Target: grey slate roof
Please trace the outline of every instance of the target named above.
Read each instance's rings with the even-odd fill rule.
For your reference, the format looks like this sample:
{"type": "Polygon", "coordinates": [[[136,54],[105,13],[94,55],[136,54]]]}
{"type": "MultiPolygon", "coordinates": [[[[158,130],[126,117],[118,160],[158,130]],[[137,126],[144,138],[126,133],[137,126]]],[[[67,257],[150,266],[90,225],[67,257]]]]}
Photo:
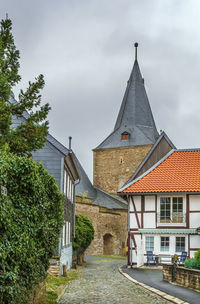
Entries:
{"type": "Polygon", "coordinates": [[[48,134],[46,140],[47,138],[47,141],[53,145],[58,150],[64,155],[66,156],[67,155],[70,153],[70,150],[63,145],[50,134],[48,134]]]}
{"type": "Polygon", "coordinates": [[[86,173],[80,163],[76,156],[75,161],[79,172],[80,178],[80,179],[79,183],[75,184],[75,194],[77,195],[81,195],[81,196],[86,193],[87,190],[88,192],[88,197],[92,198],[93,200],[93,205],[97,205],[103,207],[105,207],[111,209],[127,209],[127,203],[123,200],[112,195],[98,188],[93,186],[86,173]]]}
{"type": "Polygon", "coordinates": [[[153,116],[145,89],[142,76],[139,67],[138,62],[139,61],[135,60],[134,64],[127,86],[121,106],[113,132],[95,149],[113,148],[118,147],[134,146],[143,145],[154,144],[157,139],[159,135],[157,131],[153,116]],[[128,132],[130,136],[129,140],[121,140],[121,134],[124,132],[128,132]]]}
{"type": "Polygon", "coordinates": [[[77,157],[75,155],[75,159],[76,165],[78,169],[80,177],[80,179],[79,183],[75,184],[75,194],[78,195],[83,195],[87,190],[88,192],[88,197],[93,198],[93,200],[96,196],[96,190],[93,186],[86,173],[80,163],[77,157]]]}

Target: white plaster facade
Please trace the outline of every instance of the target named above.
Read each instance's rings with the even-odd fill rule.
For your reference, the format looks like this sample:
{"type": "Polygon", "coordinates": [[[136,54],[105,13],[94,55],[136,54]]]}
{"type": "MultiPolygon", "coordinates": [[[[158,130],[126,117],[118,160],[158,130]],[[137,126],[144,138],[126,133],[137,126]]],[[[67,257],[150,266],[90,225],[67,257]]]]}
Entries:
{"type": "Polygon", "coordinates": [[[197,229],[200,225],[200,193],[196,194],[182,193],[168,193],[156,194],[149,195],[129,195],[129,210],[128,214],[129,222],[129,265],[137,264],[138,267],[146,263],[146,250],[152,250],[154,255],[158,257],[160,263],[166,262],[170,262],[173,255],[176,254],[180,256],[182,251],[187,251],[189,257],[193,257],[196,250],[200,248],[200,235],[198,235],[197,229]],[[167,198],[170,206],[170,211],[162,208],[162,214],[161,211],[161,200],[163,202],[163,198],[167,198]],[[175,209],[179,205],[179,209],[175,209]]]}

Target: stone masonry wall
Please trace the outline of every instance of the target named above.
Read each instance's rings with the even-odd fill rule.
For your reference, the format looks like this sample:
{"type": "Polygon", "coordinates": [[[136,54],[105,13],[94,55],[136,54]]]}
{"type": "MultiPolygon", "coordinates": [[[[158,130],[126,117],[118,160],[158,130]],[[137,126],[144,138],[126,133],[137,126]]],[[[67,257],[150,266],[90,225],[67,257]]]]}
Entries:
{"type": "Polygon", "coordinates": [[[94,239],[89,247],[86,252],[86,255],[94,255],[103,254],[104,242],[102,237],[109,233],[112,237],[113,245],[113,254],[125,254],[125,249],[127,237],[127,210],[116,210],[104,208],[96,205],[90,205],[92,204],[77,202],[76,200],[76,214],[82,214],[87,216],[92,222],[95,230],[94,239]]]}
{"type": "Polygon", "coordinates": [[[108,192],[114,194],[125,184],[132,175],[143,160],[150,149],[151,149],[152,145],[144,145],[142,146],[129,147],[121,148],[114,148],[110,149],[94,150],[93,153],[94,164],[93,165],[93,174],[94,186],[98,187],[103,190],[108,192]]]}
{"type": "MultiPolygon", "coordinates": [[[[182,286],[194,289],[198,291],[200,291],[200,270],[189,269],[184,267],[177,267],[176,270],[176,279],[175,283],[182,286]]],[[[172,272],[173,268],[172,264],[163,264],[163,280],[165,281],[172,282],[172,272]]]]}

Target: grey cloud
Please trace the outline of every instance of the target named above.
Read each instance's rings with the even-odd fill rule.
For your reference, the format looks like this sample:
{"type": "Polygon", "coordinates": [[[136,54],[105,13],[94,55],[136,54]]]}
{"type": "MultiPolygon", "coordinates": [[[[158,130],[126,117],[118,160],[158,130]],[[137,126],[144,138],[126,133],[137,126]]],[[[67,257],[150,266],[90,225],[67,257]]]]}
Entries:
{"type": "Polygon", "coordinates": [[[165,130],[168,135],[177,147],[189,147],[200,146],[199,131],[199,104],[200,88],[199,83],[200,57],[199,53],[200,45],[199,23],[200,4],[198,0],[143,0],[139,1],[127,0],[75,0],[45,1],[9,0],[1,0],[0,18],[4,18],[7,12],[13,22],[13,31],[16,43],[21,53],[21,65],[22,83],[15,91],[16,95],[21,85],[24,89],[29,81],[42,72],[45,76],[46,86],[43,92],[43,103],[50,102],[52,110],[49,115],[50,131],[62,144],[67,144],[69,135],[73,136],[73,148],[88,174],[92,177],[92,154],[91,149],[97,146],[113,129],[133,63],[134,57],[133,43],[138,40],[139,44],[138,56],[140,67],[145,80],[148,95],[158,130],[165,130]]]}

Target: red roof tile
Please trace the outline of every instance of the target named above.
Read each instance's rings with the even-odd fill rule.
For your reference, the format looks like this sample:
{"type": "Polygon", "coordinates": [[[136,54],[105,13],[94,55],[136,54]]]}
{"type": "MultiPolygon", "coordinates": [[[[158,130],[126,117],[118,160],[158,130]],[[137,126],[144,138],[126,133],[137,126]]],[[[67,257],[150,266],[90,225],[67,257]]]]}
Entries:
{"type": "Polygon", "coordinates": [[[181,151],[177,150],[167,157],[165,160],[144,176],[140,178],[134,182],[134,180],[132,184],[122,191],[122,193],[143,193],[166,192],[200,192],[200,150],[195,150],[181,151]]]}

